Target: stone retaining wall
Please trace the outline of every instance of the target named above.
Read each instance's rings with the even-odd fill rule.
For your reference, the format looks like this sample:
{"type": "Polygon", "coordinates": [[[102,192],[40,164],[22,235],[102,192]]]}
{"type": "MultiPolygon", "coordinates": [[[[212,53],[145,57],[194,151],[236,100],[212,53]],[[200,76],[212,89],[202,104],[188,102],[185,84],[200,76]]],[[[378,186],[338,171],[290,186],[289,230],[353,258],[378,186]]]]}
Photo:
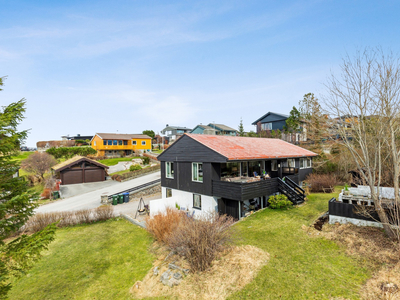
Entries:
{"type": "Polygon", "coordinates": [[[129,200],[130,198],[130,201],[134,200],[135,198],[139,198],[150,195],[158,193],[161,193],[161,184],[157,184],[156,186],[152,186],[141,190],[130,193],[129,200]]]}

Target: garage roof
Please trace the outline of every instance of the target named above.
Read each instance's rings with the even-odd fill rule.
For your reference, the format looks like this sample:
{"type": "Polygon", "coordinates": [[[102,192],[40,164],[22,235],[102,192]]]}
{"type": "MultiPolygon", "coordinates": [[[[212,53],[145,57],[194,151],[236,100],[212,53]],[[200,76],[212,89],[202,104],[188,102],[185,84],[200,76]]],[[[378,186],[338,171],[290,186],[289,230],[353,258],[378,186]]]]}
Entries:
{"type": "Polygon", "coordinates": [[[62,171],[63,170],[82,161],[87,161],[91,163],[99,166],[108,169],[109,167],[105,165],[94,160],[90,159],[86,157],[80,156],[76,156],[72,158],[58,164],[52,167],[52,169],[56,172],[62,171]]]}

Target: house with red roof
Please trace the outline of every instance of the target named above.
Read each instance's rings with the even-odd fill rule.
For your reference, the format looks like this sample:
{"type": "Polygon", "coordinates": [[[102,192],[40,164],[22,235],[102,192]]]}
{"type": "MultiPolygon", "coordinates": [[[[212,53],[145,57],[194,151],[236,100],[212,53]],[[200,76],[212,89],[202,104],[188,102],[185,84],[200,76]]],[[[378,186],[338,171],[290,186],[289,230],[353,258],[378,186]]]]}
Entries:
{"type": "MultiPolygon", "coordinates": [[[[312,170],[312,157],[317,155],[310,151],[279,139],[259,138],[216,135],[185,134],[158,157],[161,167],[162,200],[169,204],[173,203],[190,211],[197,215],[209,211],[215,211],[223,214],[227,214],[239,219],[253,211],[267,206],[269,196],[279,193],[284,193],[295,205],[303,202],[306,195],[301,187],[303,181],[312,170]]],[[[152,201],[150,201],[150,210],[153,215],[160,208],[152,209],[152,201]]],[[[159,205],[164,203],[157,200],[159,205]]]]}

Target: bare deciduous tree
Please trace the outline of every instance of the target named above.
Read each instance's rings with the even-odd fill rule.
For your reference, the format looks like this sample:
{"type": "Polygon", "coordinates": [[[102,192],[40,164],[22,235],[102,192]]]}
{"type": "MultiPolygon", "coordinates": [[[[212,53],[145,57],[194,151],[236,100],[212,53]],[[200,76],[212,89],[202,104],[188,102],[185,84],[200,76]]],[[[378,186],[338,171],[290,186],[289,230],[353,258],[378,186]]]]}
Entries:
{"type": "Polygon", "coordinates": [[[337,133],[340,137],[339,141],[350,151],[351,155],[364,182],[370,187],[371,197],[374,202],[376,210],[387,234],[392,237],[400,237],[398,229],[399,221],[398,214],[399,194],[400,158],[399,136],[400,88],[400,61],[392,53],[386,54],[381,49],[373,50],[367,49],[362,52],[358,51],[353,59],[347,54],[341,65],[341,76],[331,75],[326,84],[328,93],[323,102],[331,116],[335,117],[337,133]],[[389,174],[395,192],[393,206],[389,213],[380,191],[384,174],[389,174]]]}
{"type": "Polygon", "coordinates": [[[57,162],[53,156],[46,153],[44,153],[36,152],[32,154],[26,159],[21,163],[21,167],[27,171],[35,174],[38,175],[44,180],[44,174],[53,166],[57,164],[57,162]]]}

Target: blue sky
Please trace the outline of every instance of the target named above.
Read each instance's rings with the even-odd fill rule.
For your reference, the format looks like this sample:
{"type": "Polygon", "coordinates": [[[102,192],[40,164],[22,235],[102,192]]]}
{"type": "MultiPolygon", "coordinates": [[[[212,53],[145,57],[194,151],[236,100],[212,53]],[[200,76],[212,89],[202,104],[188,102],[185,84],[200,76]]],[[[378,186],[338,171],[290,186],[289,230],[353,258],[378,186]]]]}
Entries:
{"type": "Polygon", "coordinates": [[[305,93],[312,92],[319,96],[324,94],[324,82],[331,71],[336,72],[343,56],[363,47],[381,47],[398,53],[400,42],[400,1],[157,1],[0,1],[0,76],[8,76],[0,96],[0,105],[6,105],[25,97],[27,101],[27,113],[20,129],[31,129],[27,144],[34,147],[39,140],[57,140],[63,135],[88,135],[100,132],[139,133],[148,128],[159,132],[168,124],[195,128],[196,124],[215,122],[237,128],[242,117],[246,130],[254,130],[252,122],[269,111],[288,114],[305,93]]]}

